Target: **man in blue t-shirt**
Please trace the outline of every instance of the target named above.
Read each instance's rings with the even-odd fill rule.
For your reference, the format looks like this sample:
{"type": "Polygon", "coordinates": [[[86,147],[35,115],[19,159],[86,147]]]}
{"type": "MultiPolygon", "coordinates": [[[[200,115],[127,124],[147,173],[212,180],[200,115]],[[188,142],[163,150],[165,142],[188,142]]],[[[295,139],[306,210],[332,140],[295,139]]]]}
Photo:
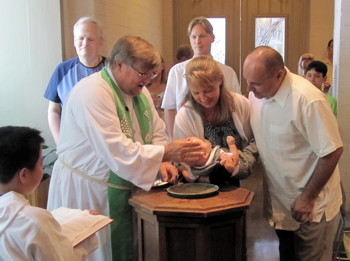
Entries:
{"type": "Polygon", "coordinates": [[[93,17],[81,17],[75,24],[73,29],[74,41],[74,45],[78,56],[59,64],[55,70],[52,76],[45,92],[44,97],[49,100],[48,113],[48,120],[50,129],[56,144],[58,143],[59,137],[62,107],[64,104],[72,87],[83,78],[101,70],[104,66],[105,61],[105,57],[101,56],[100,52],[104,41],[103,36],[103,32],[101,23],[93,17]]]}

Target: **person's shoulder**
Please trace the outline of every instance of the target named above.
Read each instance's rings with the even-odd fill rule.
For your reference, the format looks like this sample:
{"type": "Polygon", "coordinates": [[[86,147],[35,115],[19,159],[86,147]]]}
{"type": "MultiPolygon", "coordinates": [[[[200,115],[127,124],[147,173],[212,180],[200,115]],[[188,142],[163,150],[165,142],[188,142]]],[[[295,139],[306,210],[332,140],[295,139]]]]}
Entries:
{"type": "Polygon", "coordinates": [[[26,217],[27,218],[33,221],[34,223],[39,224],[43,222],[46,222],[54,220],[54,218],[48,210],[42,208],[29,205],[23,209],[23,213],[26,217]]]}
{"type": "Polygon", "coordinates": [[[226,72],[227,73],[234,73],[234,72],[233,68],[225,64],[221,63],[217,61],[217,62],[220,66],[224,73],[226,72]]]}
{"type": "MultiPolygon", "coordinates": [[[[220,66],[226,82],[226,84],[230,84],[230,83],[235,85],[238,86],[239,84],[236,72],[233,69],[233,68],[227,65],[223,64],[219,62],[218,63],[220,66]]],[[[241,91],[239,90],[239,94],[241,91]]],[[[234,90],[237,91],[238,91],[238,90],[234,90]]],[[[237,86],[236,88],[238,88],[237,86]]]]}
{"type": "Polygon", "coordinates": [[[229,70],[233,70],[232,67],[229,66],[218,61],[216,61],[221,67],[229,70]]]}
{"type": "Polygon", "coordinates": [[[249,108],[250,106],[250,105],[249,101],[247,97],[241,94],[231,91],[230,92],[233,102],[237,108],[238,107],[245,108],[249,108]]]}
{"type": "Polygon", "coordinates": [[[230,93],[233,98],[234,99],[244,102],[248,102],[248,98],[245,96],[241,94],[231,91],[230,92],[230,93]]]}
{"type": "Polygon", "coordinates": [[[186,101],[179,109],[177,113],[183,113],[192,109],[191,103],[190,101],[186,101]]]}
{"type": "Polygon", "coordinates": [[[300,100],[309,103],[313,101],[320,100],[324,100],[324,94],[318,89],[309,81],[303,77],[288,71],[286,84],[288,86],[290,86],[293,97],[296,98],[299,96],[299,99],[294,99],[296,100],[300,100]]]}
{"type": "Polygon", "coordinates": [[[144,95],[145,95],[148,100],[152,100],[152,96],[150,90],[147,88],[142,88],[142,92],[140,92],[144,95]]]}
{"type": "Polygon", "coordinates": [[[176,117],[180,117],[186,119],[187,122],[188,120],[188,119],[197,116],[195,115],[199,115],[198,113],[193,107],[192,103],[190,101],[186,101],[179,109],[176,115],[176,117]]]}
{"type": "Polygon", "coordinates": [[[78,57],[74,57],[74,58],[69,59],[60,63],[57,67],[58,70],[68,70],[73,67],[79,63],[79,59],[78,57]]]}
{"type": "Polygon", "coordinates": [[[40,220],[45,223],[49,220],[53,218],[49,211],[45,209],[37,207],[31,206],[26,198],[22,194],[12,191],[2,195],[1,200],[6,200],[6,202],[2,202],[2,207],[8,209],[7,213],[7,217],[8,221],[13,220],[14,224],[32,224],[36,226],[40,220]]]}
{"type": "Polygon", "coordinates": [[[333,102],[337,102],[336,98],[334,98],[331,94],[327,93],[325,95],[328,100],[333,102]]]}
{"type": "Polygon", "coordinates": [[[171,67],[170,72],[169,70],[169,74],[171,72],[176,72],[174,73],[180,72],[184,73],[185,69],[187,65],[191,59],[178,63],[171,67]]]}
{"type": "Polygon", "coordinates": [[[105,79],[103,78],[102,73],[101,71],[97,71],[81,79],[75,86],[71,91],[72,92],[76,89],[83,88],[87,91],[89,89],[93,90],[94,89],[103,88],[107,88],[111,89],[105,79]]]}
{"type": "Polygon", "coordinates": [[[58,66],[63,67],[61,66],[66,66],[71,64],[75,64],[79,63],[79,59],[76,55],[76,57],[74,57],[70,59],[64,61],[59,64],[58,66]]]}

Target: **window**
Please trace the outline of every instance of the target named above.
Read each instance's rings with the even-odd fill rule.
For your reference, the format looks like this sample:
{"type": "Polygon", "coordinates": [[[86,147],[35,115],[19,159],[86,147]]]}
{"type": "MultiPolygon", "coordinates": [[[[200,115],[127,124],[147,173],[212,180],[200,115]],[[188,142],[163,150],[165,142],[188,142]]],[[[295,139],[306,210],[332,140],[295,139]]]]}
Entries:
{"type": "Polygon", "coordinates": [[[220,62],[221,63],[225,64],[226,48],[226,18],[208,18],[209,22],[212,24],[215,37],[215,40],[211,48],[211,54],[215,60],[220,62]]]}
{"type": "Polygon", "coordinates": [[[269,46],[275,49],[281,54],[284,60],[285,52],[285,17],[261,17],[255,19],[255,47],[260,46],[269,46]]]}

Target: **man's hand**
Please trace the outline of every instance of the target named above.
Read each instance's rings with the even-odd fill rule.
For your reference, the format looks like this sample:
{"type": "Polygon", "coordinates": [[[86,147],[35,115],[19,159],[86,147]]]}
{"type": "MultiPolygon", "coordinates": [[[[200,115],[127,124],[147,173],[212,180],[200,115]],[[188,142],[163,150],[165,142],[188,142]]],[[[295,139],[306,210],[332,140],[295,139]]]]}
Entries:
{"type": "Polygon", "coordinates": [[[163,181],[171,183],[176,184],[178,179],[178,172],[177,168],[170,163],[168,162],[162,162],[160,166],[159,173],[161,174],[162,178],[163,181]]]}
{"type": "Polygon", "coordinates": [[[339,147],[334,151],[327,155],[319,159],[312,175],[302,192],[295,200],[291,207],[292,215],[295,220],[302,223],[312,221],[313,217],[312,213],[316,199],[332,175],[341,155],[343,151],[343,147],[339,147]]]}
{"type": "Polygon", "coordinates": [[[309,199],[306,198],[302,193],[296,198],[291,207],[292,217],[298,222],[303,223],[312,221],[313,217],[312,213],[313,211],[315,200],[309,199]]]}

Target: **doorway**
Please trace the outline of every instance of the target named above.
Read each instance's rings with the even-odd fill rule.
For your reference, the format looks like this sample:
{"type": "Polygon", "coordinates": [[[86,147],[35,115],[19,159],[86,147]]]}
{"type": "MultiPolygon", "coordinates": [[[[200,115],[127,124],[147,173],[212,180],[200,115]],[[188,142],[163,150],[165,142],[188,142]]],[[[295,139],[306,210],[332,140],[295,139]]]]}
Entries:
{"type": "Polygon", "coordinates": [[[174,13],[173,18],[174,48],[182,44],[188,43],[187,28],[188,24],[194,17],[201,16],[213,18],[226,18],[226,62],[224,62],[235,70],[240,81],[243,94],[246,94],[246,85],[242,75],[242,65],[246,56],[255,46],[255,27],[257,18],[270,18],[275,17],[284,18],[285,22],[285,37],[284,56],[286,66],[293,72],[297,72],[297,63],[300,55],[308,49],[309,43],[309,28],[310,2],[302,0],[289,1],[285,0],[193,0],[189,1],[185,0],[173,0],[173,7],[174,13]]]}

